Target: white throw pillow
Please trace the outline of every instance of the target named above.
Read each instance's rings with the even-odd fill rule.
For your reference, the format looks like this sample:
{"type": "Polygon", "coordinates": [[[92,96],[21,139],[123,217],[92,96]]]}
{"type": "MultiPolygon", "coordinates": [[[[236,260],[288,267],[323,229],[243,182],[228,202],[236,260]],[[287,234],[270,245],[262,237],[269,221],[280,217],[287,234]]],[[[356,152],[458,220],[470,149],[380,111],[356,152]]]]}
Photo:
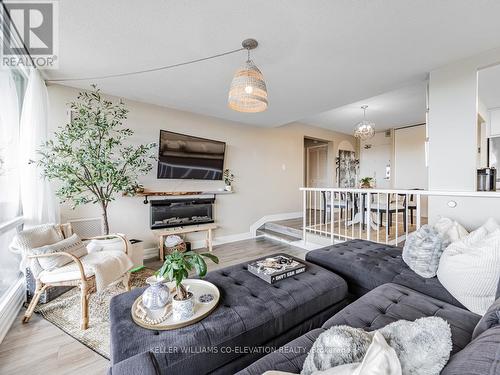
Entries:
{"type": "MultiPolygon", "coordinates": [[[[79,237],[75,233],[72,236],[68,238],[53,244],[40,247],[31,250],[31,253],[35,255],[56,253],[61,252],[67,252],[79,258],[87,254],[87,251],[85,246],[79,237]]],[[[40,265],[44,270],[49,271],[62,266],[71,262],[71,258],[64,255],[58,255],[60,256],[44,257],[37,258],[40,265]]]]}
{"type": "Polygon", "coordinates": [[[442,285],[461,303],[469,310],[480,315],[484,315],[489,307],[494,302],[500,274],[500,226],[493,220],[489,220],[486,224],[474,231],[464,238],[449,245],[442,254],[437,272],[437,276],[442,285]]]}
{"type": "Polygon", "coordinates": [[[468,235],[468,231],[458,222],[449,218],[440,218],[433,226],[438,232],[442,236],[452,242],[458,241],[468,235]]]}

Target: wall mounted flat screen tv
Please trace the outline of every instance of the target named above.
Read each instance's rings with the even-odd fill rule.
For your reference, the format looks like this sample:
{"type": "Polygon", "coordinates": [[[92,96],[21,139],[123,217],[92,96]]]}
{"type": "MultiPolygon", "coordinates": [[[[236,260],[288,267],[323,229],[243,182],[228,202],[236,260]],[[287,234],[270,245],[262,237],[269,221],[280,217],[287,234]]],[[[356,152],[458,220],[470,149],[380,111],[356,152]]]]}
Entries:
{"type": "Polygon", "coordinates": [[[224,142],[212,140],[161,130],[160,135],[158,165],[157,177],[160,179],[188,179],[211,180],[222,180],[224,164],[225,146],[224,142]]]}

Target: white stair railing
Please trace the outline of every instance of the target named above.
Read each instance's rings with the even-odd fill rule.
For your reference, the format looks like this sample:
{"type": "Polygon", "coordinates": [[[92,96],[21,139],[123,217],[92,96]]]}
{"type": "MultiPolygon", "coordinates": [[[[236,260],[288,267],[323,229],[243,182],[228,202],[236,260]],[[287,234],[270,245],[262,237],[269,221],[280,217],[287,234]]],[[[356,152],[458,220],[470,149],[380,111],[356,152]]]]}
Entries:
{"type": "Polygon", "coordinates": [[[409,233],[418,229],[427,222],[428,198],[432,196],[461,197],[500,198],[500,193],[472,192],[459,192],[415,190],[334,188],[301,188],[303,199],[303,239],[306,243],[313,237],[317,240],[328,240],[332,243],[355,239],[363,239],[386,244],[398,245],[405,241],[409,233]]]}

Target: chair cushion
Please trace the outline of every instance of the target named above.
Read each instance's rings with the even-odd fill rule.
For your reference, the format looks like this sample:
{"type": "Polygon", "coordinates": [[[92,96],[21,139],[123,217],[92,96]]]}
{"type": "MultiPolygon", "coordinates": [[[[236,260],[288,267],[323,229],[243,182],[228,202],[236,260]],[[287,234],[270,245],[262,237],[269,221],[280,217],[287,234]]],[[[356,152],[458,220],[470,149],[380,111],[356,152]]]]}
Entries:
{"type": "MultiPolygon", "coordinates": [[[[79,269],[75,262],[71,262],[63,266],[50,271],[45,270],[41,272],[39,276],[40,280],[44,283],[53,283],[65,281],[79,280],[81,277],[79,269]]],[[[84,272],[86,277],[90,277],[95,275],[94,269],[84,262],[85,257],[82,257],[81,259],[84,266],[84,272]]]]}
{"type": "Polygon", "coordinates": [[[385,283],[396,283],[410,288],[456,306],[463,307],[441,284],[437,278],[423,278],[411,270],[403,261],[401,248],[363,240],[353,240],[311,251],[307,253],[306,260],[333,271],[347,281],[350,292],[356,296],[360,296],[385,283]]]}
{"type": "MultiPolygon", "coordinates": [[[[74,234],[68,238],[55,243],[32,249],[28,253],[32,255],[55,254],[53,253],[65,252],[75,256],[75,257],[80,258],[87,254],[87,249],[79,237],[75,234],[74,234]]],[[[44,270],[50,271],[72,262],[70,257],[63,255],[59,255],[59,256],[43,257],[36,259],[44,270]]]]}
{"type": "Polygon", "coordinates": [[[400,320],[406,320],[413,321],[419,318],[433,316],[441,317],[449,323],[452,333],[453,353],[463,349],[471,340],[472,334],[475,327],[480,319],[479,315],[473,313],[399,285],[389,283],[376,288],[342,310],[331,318],[322,326],[326,329],[336,325],[345,325],[370,331],[382,328],[388,324],[400,320]]]}

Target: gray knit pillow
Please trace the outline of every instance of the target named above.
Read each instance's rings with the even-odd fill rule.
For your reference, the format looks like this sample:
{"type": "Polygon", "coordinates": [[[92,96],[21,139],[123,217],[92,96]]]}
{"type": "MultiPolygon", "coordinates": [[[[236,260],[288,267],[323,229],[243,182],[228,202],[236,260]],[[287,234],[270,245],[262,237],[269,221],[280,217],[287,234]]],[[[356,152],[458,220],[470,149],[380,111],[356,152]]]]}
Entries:
{"type": "Polygon", "coordinates": [[[407,239],[404,246],[402,254],[403,259],[410,269],[422,277],[429,278],[436,276],[437,271],[439,264],[440,258],[444,250],[450,243],[449,239],[441,235],[436,229],[429,225],[423,225],[420,229],[408,235],[407,239]]]}

